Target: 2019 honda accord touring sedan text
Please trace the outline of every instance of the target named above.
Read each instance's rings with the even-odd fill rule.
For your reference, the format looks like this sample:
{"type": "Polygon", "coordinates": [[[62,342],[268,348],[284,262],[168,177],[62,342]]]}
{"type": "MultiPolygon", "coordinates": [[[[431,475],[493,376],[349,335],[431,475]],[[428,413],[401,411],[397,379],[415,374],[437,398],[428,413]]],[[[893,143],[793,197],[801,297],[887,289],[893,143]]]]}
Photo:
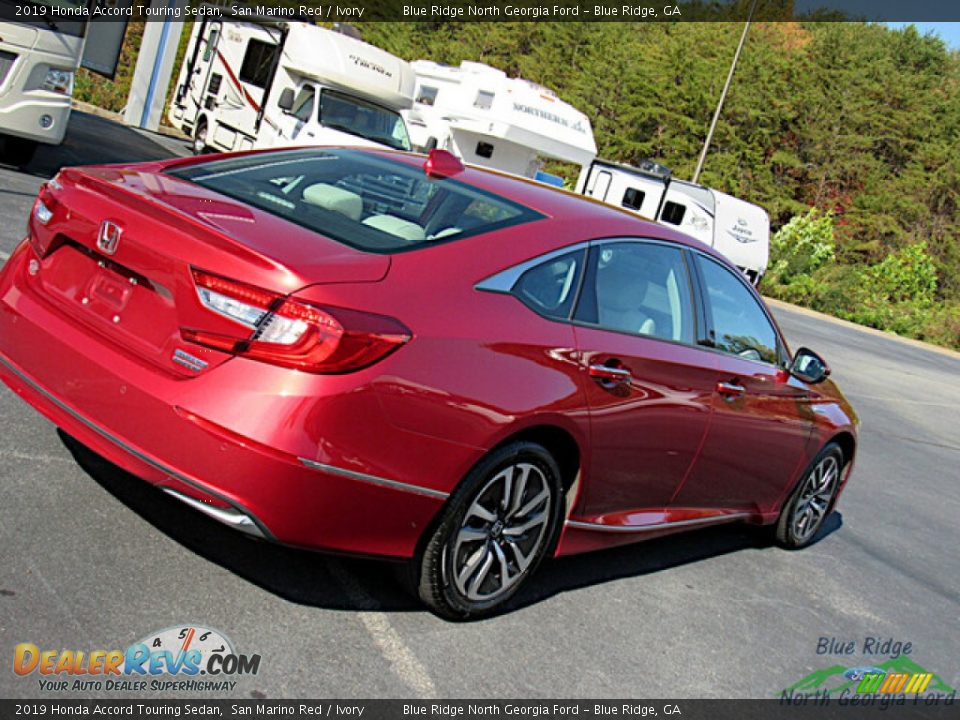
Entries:
{"type": "Polygon", "coordinates": [[[819,356],[805,348],[792,355],[767,308],[745,278],[715,252],[686,236],[599,203],[518,178],[467,167],[442,150],[423,156],[372,150],[311,148],[64,170],[42,187],[31,214],[28,234],[0,274],[0,375],[21,397],[93,451],[207,514],[253,536],[309,548],[410,560],[422,601],[446,617],[477,617],[494,611],[513,595],[545,556],[576,553],[733,520],[772,525],[782,546],[809,545],[834,505],[853,466],[858,421],[819,356]]]}

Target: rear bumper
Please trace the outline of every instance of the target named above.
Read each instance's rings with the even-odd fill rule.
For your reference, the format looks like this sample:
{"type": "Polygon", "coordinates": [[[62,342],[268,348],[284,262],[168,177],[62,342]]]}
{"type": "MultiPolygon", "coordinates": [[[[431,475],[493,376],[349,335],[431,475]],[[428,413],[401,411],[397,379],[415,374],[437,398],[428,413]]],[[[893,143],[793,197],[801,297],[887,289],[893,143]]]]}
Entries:
{"type": "Polygon", "coordinates": [[[114,464],[241,531],[290,545],[357,554],[399,558],[412,558],[421,535],[442,506],[461,466],[472,464],[475,450],[425,437],[416,437],[387,423],[375,397],[366,397],[369,378],[346,376],[319,379],[264,365],[230,361],[200,377],[186,379],[163,373],[102,340],[64,316],[23,282],[29,249],[21,245],[0,275],[0,378],[22,398],[73,437],[114,464]],[[316,396],[317,382],[326,383],[327,396],[316,396]]]}

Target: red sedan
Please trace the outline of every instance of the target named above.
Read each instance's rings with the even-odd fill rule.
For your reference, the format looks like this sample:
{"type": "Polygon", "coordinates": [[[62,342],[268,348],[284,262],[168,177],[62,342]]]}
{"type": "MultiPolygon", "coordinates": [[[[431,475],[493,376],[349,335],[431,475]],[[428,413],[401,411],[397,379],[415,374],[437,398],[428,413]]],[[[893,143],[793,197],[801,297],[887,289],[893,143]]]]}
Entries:
{"type": "Polygon", "coordinates": [[[357,149],[313,148],[64,170],[42,187],[31,214],[28,234],[0,274],[0,375],[13,390],[82,444],[200,511],[260,539],[331,551],[410,559],[422,601],[444,617],[478,617],[502,607],[547,555],[565,555],[725,522],[771,524],[781,545],[798,548],[813,541],[846,482],[854,460],[857,420],[822,359],[807,349],[791,354],[769,312],[745,278],[712,250],[678,233],[602,204],[515,177],[466,168],[442,150],[423,156],[357,149]]]}

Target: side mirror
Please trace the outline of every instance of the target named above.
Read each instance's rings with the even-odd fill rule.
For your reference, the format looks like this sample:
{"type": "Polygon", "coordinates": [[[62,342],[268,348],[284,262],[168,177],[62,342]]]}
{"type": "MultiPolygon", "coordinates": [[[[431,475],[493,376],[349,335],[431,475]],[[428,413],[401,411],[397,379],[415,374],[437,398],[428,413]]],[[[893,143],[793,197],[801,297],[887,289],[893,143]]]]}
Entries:
{"type": "Polygon", "coordinates": [[[285,112],[289,112],[292,110],[294,101],[294,93],[293,89],[288,87],[282,91],[278,101],[278,107],[285,112]]]}
{"type": "Polygon", "coordinates": [[[792,375],[804,382],[811,384],[820,383],[830,375],[831,370],[823,358],[813,351],[805,347],[801,347],[795,354],[789,370],[792,375]]]}

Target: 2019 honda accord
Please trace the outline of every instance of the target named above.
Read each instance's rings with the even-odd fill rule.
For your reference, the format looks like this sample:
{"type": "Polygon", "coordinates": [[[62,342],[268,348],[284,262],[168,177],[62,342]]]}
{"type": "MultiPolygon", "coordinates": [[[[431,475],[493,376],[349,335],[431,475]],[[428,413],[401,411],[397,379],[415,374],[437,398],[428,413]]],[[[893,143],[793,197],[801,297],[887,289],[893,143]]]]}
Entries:
{"type": "Polygon", "coordinates": [[[443,150],[423,156],[372,150],[311,148],[64,170],[43,186],[32,210],[28,234],[0,274],[0,375],[18,394],[82,444],[195,508],[244,532],[290,545],[410,560],[420,596],[437,614],[473,618],[500,609],[546,556],[576,553],[733,520],[772,525],[782,546],[809,545],[837,500],[853,465],[858,421],[819,356],[805,348],[792,355],[762,299],[732,265],[696,240],[614,208],[530,181],[464,166],[443,150]]]}

